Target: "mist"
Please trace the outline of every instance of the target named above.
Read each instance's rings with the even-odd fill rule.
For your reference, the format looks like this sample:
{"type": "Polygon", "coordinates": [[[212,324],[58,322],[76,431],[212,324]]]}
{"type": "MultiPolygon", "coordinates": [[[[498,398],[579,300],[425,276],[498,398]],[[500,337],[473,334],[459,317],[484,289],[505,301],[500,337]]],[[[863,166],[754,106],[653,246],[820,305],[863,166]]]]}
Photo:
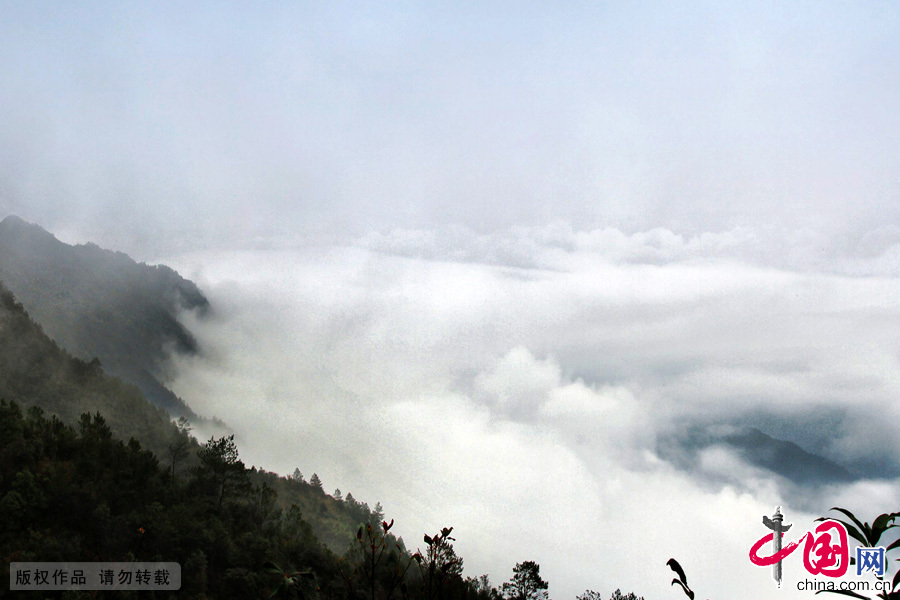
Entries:
{"type": "Polygon", "coordinates": [[[6,3],[0,30],[0,111],[0,208],[75,239],[88,239],[144,258],[173,247],[194,250],[308,236],[364,235],[370,231],[462,225],[481,233],[566,220],[579,230],[615,227],[629,233],[662,227],[687,235],[745,227],[807,232],[815,248],[854,243],[867,232],[897,221],[897,134],[898,10],[885,4],[801,3],[763,8],[751,3],[675,7],[660,3],[539,8],[504,2],[435,7],[404,3],[378,8],[356,3],[327,6],[270,4],[252,9],[239,3],[101,3],[87,7],[6,3]]]}
{"type": "MultiPolygon", "coordinates": [[[[721,244],[686,240],[681,251],[659,251],[660,234],[628,236],[605,232],[572,232],[572,239],[615,239],[619,242],[563,250],[541,229],[505,252],[532,261],[529,267],[500,265],[488,239],[454,249],[462,259],[410,256],[421,251],[421,235],[379,235],[379,245],[393,251],[373,250],[371,236],[357,243],[287,250],[189,254],[167,260],[204,287],[219,314],[212,322],[189,321],[208,355],[178,363],[173,388],[200,412],[219,416],[236,429],[247,461],[283,473],[316,471],[326,485],[382,505],[411,545],[425,532],[452,525],[469,575],[489,573],[496,584],[507,579],[516,560],[538,560],[556,597],[571,597],[589,587],[607,595],[618,586],[651,597],[667,597],[666,560],[674,555],[707,590],[749,600],[770,592],[771,578],[745,559],[750,545],[763,534],[759,519],[779,505],[805,528],[840,498],[867,515],[900,502],[900,480],[870,474],[850,484],[802,487],[750,464],[726,445],[705,448],[691,469],[678,468],[658,455],[659,437],[693,426],[754,423],[839,463],[853,466],[875,456],[898,465],[895,350],[898,283],[894,279],[774,270],[720,254],[721,244]],[[833,414],[841,416],[831,429],[816,423],[833,414]]],[[[801,573],[797,567],[788,576],[785,595],[801,573]]],[[[737,239],[728,232],[703,239],[737,239]]]]}
{"type": "MultiPolygon", "coordinates": [[[[432,5],[181,3],[102,2],[83,5],[1,2],[0,45],[0,217],[14,213],[71,243],[91,241],[147,262],[168,264],[198,283],[214,308],[206,320],[184,315],[203,352],[169,364],[172,388],[199,414],[220,417],[235,430],[245,462],[287,474],[295,468],[385,510],[411,548],[424,532],[451,525],[468,575],[488,574],[501,585],[517,561],[538,560],[555,599],[619,588],[652,598],[677,597],[664,562],[676,556],[701,596],[757,599],[771,594],[770,574],[748,563],[748,547],[765,533],[759,520],[779,505],[801,531],[830,506],[845,506],[868,518],[898,505],[898,274],[900,270],[900,120],[900,8],[886,3],[797,2],[789,5],[624,3],[550,7],[509,2],[432,5]],[[753,426],[854,471],[855,482],[804,487],[751,464],[727,444],[684,449],[685,456],[664,455],[660,448],[687,430],[753,426]]],[[[791,563],[781,595],[790,597],[801,567],[791,563]]]]}

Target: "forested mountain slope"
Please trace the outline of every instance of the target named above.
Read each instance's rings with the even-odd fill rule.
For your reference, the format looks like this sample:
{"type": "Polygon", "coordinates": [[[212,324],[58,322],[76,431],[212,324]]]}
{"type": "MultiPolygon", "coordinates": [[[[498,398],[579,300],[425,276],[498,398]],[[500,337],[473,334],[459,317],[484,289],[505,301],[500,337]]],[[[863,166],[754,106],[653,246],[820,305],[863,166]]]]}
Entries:
{"type": "Polygon", "coordinates": [[[209,303],[195,285],[166,266],[139,264],[123,253],[104,250],[93,244],[69,246],[38,226],[27,223],[13,215],[0,222],[0,279],[55,341],[78,358],[89,361],[97,356],[107,372],[137,385],[148,399],[177,417],[185,416],[195,422],[198,418],[179,398],[164,386],[163,366],[169,351],[192,353],[197,351],[196,339],[176,320],[179,310],[208,311],[209,303]]]}
{"type": "Polygon", "coordinates": [[[98,361],[87,362],[72,356],[57,345],[29,316],[24,308],[0,282],[0,398],[16,402],[24,408],[36,406],[51,414],[56,414],[64,423],[75,424],[83,413],[102,413],[113,433],[121,439],[137,438],[146,447],[163,456],[177,429],[166,412],[161,408],[148,403],[138,388],[105,374],[98,361]]]}
{"type": "MultiPolygon", "coordinates": [[[[256,596],[273,584],[262,568],[267,559],[312,569],[335,586],[341,586],[337,557],[355,548],[359,525],[379,527],[383,514],[348,496],[336,498],[324,492],[314,476],[309,483],[298,473],[290,478],[243,465],[230,438],[211,439],[201,446],[189,438],[183,424],[181,430],[164,410],[149,403],[137,387],[105,374],[99,362],[75,358],[50,339],[9,291],[0,284],[0,556],[5,571],[11,561],[132,560],[136,557],[179,561],[187,571],[185,587],[199,597],[240,597],[251,589],[256,596]],[[224,461],[218,449],[233,448],[233,458],[224,461]]],[[[0,589],[7,587],[8,576],[4,573],[0,589]]]]}
{"type": "MultiPolygon", "coordinates": [[[[171,414],[149,402],[138,387],[106,373],[106,363],[160,365],[165,344],[173,342],[186,352],[196,351],[196,344],[175,318],[178,308],[206,310],[207,302],[195,287],[167,268],[137,265],[125,256],[90,246],[66,246],[39,228],[8,218],[0,224],[0,268],[22,288],[62,337],[89,359],[78,358],[52,340],[0,280],[0,597],[29,598],[34,592],[10,592],[9,564],[19,561],[174,561],[182,566],[182,588],[175,594],[156,594],[160,598],[264,598],[276,595],[325,599],[432,600],[501,600],[501,594],[485,577],[463,577],[463,562],[453,548],[452,526],[425,533],[414,554],[389,532],[394,520],[385,518],[379,503],[373,509],[348,495],[325,493],[316,473],[307,482],[297,470],[291,478],[243,465],[232,437],[213,438],[201,444],[190,438],[188,421],[173,422],[171,414]]],[[[519,598],[515,581],[529,567],[538,590],[547,589],[534,562],[516,564],[514,581],[503,586],[506,599],[519,598]]],[[[92,592],[64,592],[66,599],[92,598],[92,592]]]]}

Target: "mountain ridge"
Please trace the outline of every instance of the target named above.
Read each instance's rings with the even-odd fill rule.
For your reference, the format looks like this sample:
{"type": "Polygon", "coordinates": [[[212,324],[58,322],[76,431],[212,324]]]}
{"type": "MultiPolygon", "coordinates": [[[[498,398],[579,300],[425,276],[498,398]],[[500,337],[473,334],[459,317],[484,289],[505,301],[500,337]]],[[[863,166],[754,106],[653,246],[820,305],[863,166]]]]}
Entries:
{"type": "Polygon", "coordinates": [[[659,455],[680,468],[692,471],[698,469],[700,452],[716,446],[723,446],[731,450],[747,463],[775,474],[795,485],[812,487],[837,483],[847,483],[861,479],[861,475],[825,457],[808,451],[792,441],[780,439],[750,425],[720,425],[716,426],[695,426],[679,433],[662,437],[658,444],[659,455]]]}
{"type": "MultiPolygon", "coordinates": [[[[343,585],[342,570],[348,563],[358,579],[361,531],[384,531],[385,548],[390,541],[393,560],[414,561],[401,540],[388,535],[380,503],[373,509],[349,495],[327,495],[315,473],[307,483],[297,468],[290,478],[243,464],[231,435],[200,444],[191,438],[184,423],[175,424],[163,409],[148,403],[138,388],[106,374],[98,360],[82,361],[59,346],[0,282],[0,559],[0,580],[7,582],[10,563],[25,560],[59,561],[134,560],[140,550],[144,559],[174,561],[184,566],[185,588],[193,598],[239,598],[269,596],[274,578],[265,569],[266,560],[312,569],[332,587],[343,585]]],[[[480,600],[499,600],[494,595],[480,600]]]]}
{"type": "Polygon", "coordinates": [[[119,379],[107,376],[98,361],[87,362],[71,355],[50,338],[30,316],[24,307],[0,281],[0,398],[17,403],[26,408],[36,407],[47,413],[56,415],[65,423],[76,424],[81,414],[101,412],[115,435],[124,440],[136,438],[147,448],[160,456],[164,455],[168,445],[177,433],[176,427],[164,409],[148,403],[138,388],[119,379]]]}
{"type": "Polygon", "coordinates": [[[138,263],[124,253],[104,249],[93,243],[68,245],[40,226],[11,215],[0,221],[0,279],[52,339],[74,355],[87,361],[97,357],[107,372],[137,386],[151,402],[163,408],[176,417],[184,416],[194,422],[201,419],[186,403],[165,386],[164,368],[170,352],[189,355],[201,352],[196,339],[177,319],[181,310],[194,311],[203,316],[211,311],[210,305],[197,286],[167,266],[138,263]]]}

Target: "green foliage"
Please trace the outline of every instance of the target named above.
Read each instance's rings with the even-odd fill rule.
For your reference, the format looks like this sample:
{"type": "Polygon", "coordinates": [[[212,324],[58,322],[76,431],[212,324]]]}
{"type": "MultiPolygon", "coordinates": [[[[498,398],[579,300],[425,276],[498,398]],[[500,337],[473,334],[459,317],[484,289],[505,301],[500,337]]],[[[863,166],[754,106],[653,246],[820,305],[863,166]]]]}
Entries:
{"type": "MultiPolygon", "coordinates": [[[[850,536],[859,542],[861,546],[873,548],[883,545],[882,538],[889,530],[900,527],[897,521],[900,517],[900,512],[888,513],[881,514],[873,520],[871,525],[858,519],[853,513],[844,508],[832,507],[831,510],[837,511],[849,518],[850,522],[830,517],[820,517],[816,521],[834,520],[842,523],[850,536]]],[[[900,600],[900,569],[898,569],[891,580],[890,589],[879,593],[876,597],[885,600],[900,600]]],[[[885,548],[885,575],[877,578],[884,582],[885,576],[890,577],[889,568],[891,558],[889,553],[900,549],[900,537],[887,544],[885,548]]],[[[822,590],[815,593],[834,593],[869,600],[866,596],[846,590],[822,590]]],[[[855,557],[851,557],[850,563],[855,565],[855,557]]]]}
{"type": "Polygon", "coordinates": [[[433,536],[425,535],[423,539],[426,545],[426,550],[424,554],[420,551],[413,557],[417,560],[420,570],[422,579],[423,595],[426,600],[432,600],[436,598],[444,598],[451,594],[455,588],[460,588],[463,583],[462,575],[463,567],[463,560],[457,556],[452,544],[456,539],[450,536],[453,527],[443,529],[433,536]]]}
{"type": "Polygon", "coordinates": [[[510,581],[503,584],[502,590],[503,596],[506,600],[547,600],[548,583],[540,577],[540,566],[532,561],[526,561],[521,563],[517,563],[513,570],[514,575],[510,581]]]}
{"type": "Polygon", "coordinates": [[[277,505],[283,510],[289,510],[291,506],[295,506],[305,515],[316,515],[308,520],[317,539],[331,551],[337,554],[343,554],[354,537],[360,523],[378,525],[382,521],[376,519],[377,515],[365,504],[356,502],[348,493],[343,502],[324,494],[309,483],[295,477],[280,477],[276,474],[262,470],[248,471],[251,482],[256,486],[264,484],[273,489],[277,495],[277,505]]]}
{"type": "Polygon", "coordinates": [[[377,526],[368,523],[358,528],[356,535],[356,548],[349,551],[340,561],[340,572],[350,596],[354,597],[358,594],[371,600],[391,600],[404,582],[413,560],[404,550],[402,545],[388,533],[394,523],[393,518],[390,523],[384,522],[377,526]]]}
{"type": "Polygon", "coordinates": [[[499,590],[491,585],[488,575],[484,574],[478,577],[466,577],[465,581],[466,589],[468,592],[468,597],[474,600],[502,600],[502,596],[499,590]]]}
{"type": "Polygon", "coordinates": [[[616,589],[611,596],[609,600],[644,600],[644,598],[636,596],[633,592],[627,594],[623,594],[620,589],[616,589]]]}
{"type": "MultiPolygon", "coordinates": [[[[851,511],[833,506],[832,509],[846,515],[852,521],[852,525],[846,521],[829,517],[819,517],[816,521],[834,520],[843,524],[847,529],[849,535],[858,541],[865,547],[876,547],[880,545],[881,537],[889,530],[896,527],[900,527],[900,523],[894,523],[896,519],[900,518],[900,512],[880,515],[874,519],[871,526],[868,522],[861,522],[851,511]]],[[[892,550],[900,547],[900,540],[892,542],[887,550],[892,550]]]]}
{"type": "MultiPolygon", "coordinates": [[[[0,571],[0,579],[7,581],[11,561],[173,561],[181,563],[183,585],[178,597],[227,599],[273,597],[366,600],[500,600],[500,594],[485,577],[462,579],[462,560],[453,549],[452,527],[424,537],[427,549],[412,556],[391,532],[394,522],[364,523],[346,538],[353,539],[351,549],[340,559],[316,536],[319,514],[307,520],[298,504],[283,510],[278,488],[328,504],[328,519],[347,518],[348,506],[296,480],[244,467],[232,437],[212,438],[198,450],[198,466],[182,478],[172,478],[170,467],[135,441],[118,441],[102,414],[82,414],[75,428],[33,406],[25,413],[17,403],[0,400],[0,571]]],[[[516,565],[514,582],[521,583],[527,600],[545,599],[547,586],[534,562],[516,565]]]]}
{"type": "Polygon", "coordinates": [[[499,600],[496,590],[461,577],[462,562],[452,550],[449,527],[432,537],[422,569],[439,575],[427,596],[423,578],[410,577],[410,566],[416,561],[390,532],[394,521],[358,527],[353,550],[340,560],[315,535],[319,515],[308,521],[296,504],[283,511],[276,486],[300,487],[328,505],[330,519],[347,509],[345,504],[319,494],[309,484],[244,467],[232,437],[212,438],[198,452],[199,465],[183,479],[172,479],[170,467],[133,440],[126,444],[117,439],[101,414],[82,414],[76,429],[32,406],[25,414],[18,404],[0,400],[0,563],[5,567],[0,577],[7,580],[9,562],[33,560],[57,561],[88,560],[106,561],[161,560],[180,562],[183,569],[183,598],[303,597],[358,598],[389,600],[429,598],[499,600]]]}
{"type": "Polygon", "coordinates": [[[113,434],[122,439],[134,438],[159,455],[164,455],[166,448],[178,431],[165,411],[148,403],[137,388],[104,374],[98,361],[85,362],[66,353],[54,342],[48,338],[11,294],[0,286],[0,398],[14,400],[24,407],[40,407],[47,413],[56,415],[65,423],[76,424],[82,413],[101,413],[113,434]]]}
{"type": "MultiPolygon", "coordinates": [[[[1,579],[7,581],[11,561],[111,561],[152,560],[176,561],[182,565],[182,597],[190,599],[288,597],[364,600],[502,600],[486,576],[463,579],[463,561],[453,549],[452,527],[424,537],[427,549],[412,556],[391,532],[380,502],[372,509],[349,494],[325,495],[317,473],[307,483],[298,468],[290,478],[244,466],[233,437],[213,437],[201,446],[191,436],[191,423],[183,417],[174,425],[166,412],[149,404],[137,388],[105,374],[102,359],[82,360],[71,356],[46,335],[11,294],[0,286],[0,551],[1,579]]],[[[537,563],[516,564],[513,581],[503,586],[509,600],[546,600],[547,583],[540,579],[537,563]]],[[[161,269],[164,278],[178,276],[161,269]]],[[[84,597],[68,591],[63,597],[84,597]]],[[[153,328],[163,322],[148,319],[153,328]]],[[[98,311],[103,320],[114,316],[98,311]]]]}
{"type": "Polygon", "coordinates": [[[278,576],[279,582],[277,586],[270,596],[273,597],[277,595],[287,597],[306,598],[315,588],[315,575],[311,570],[290,572],[283,569],[273,562],[269,561],[264,564],[264,568],[267,573],[273,574],[278,576]],[[312,580],[312,586],[308,583],[304,585],[304,580],[312,580]]]}
{"type": "Polygon", "coordinates": [[[171,441],[167,444],[165,454],[171,465],[171,475],[174,481],[177,473],[176,467],[178,463],[190,455],[190,450],[194,442],[193,438],[190,435],[191,428],[188,420],[184,417],[180,417],[177,423],[177,430],[171,434],[171,441]]]}
{"type": "Polygon", "coordinates": [[[260,595],[271,584],[262,567],[268,560],[282,564],[303,564],[333,578],[336,567],[334,556],[320,544],[297,510],[284,514],[278,506],[275,492],[268,486],[235,485],[249,478],[231,438],[212,439],[201,451],[202,464],[184,482],[172,481],[170,469],[134,440],[126,444],[116,439],[102,416],[85,414],[79,419],[77,430],[33,407],[25,415],[17,403],[0,402],[0,563],[5,567],[0,577],[8,579],[8,564],[13,561],[102,561],[157,560],[178,561],[184,568],[184,597],[234,598],[260,595]],[[226,492],[223,500],[221,485],[224,479],[226,492]]]}
{"type": "Polygon", "coordinates": [[[207,443],[203,444],[197,454],[201,464],[196,470],[199,487],[211,493],[218,511],[221,511],[225,498],[232,499],[239,495],[246,495],[250,489],[249,479],[243,462],[239,460],[239,455],[233,435],[217,439],[213,437],[207,443]]]}
{"type": "Polygon", "coordinates": [[[7,510],[0,510],[4,522],[0,532],[0,548],[5,561],[18,560],[15,556],[32,557],[36,560],[71,560],[77,556],[87,560],[105,560],[137,553],[138,529],[148,526],[158,513],[159,504],[153,501],[164,498],[165,473],[160,470],[155,456],[135,442],[126,444],[112,438],[109,428],[101,416],[82,415],[77,433],[54,416],[48,420],[37,410],[31,409],[25,417],[17,404],[0,401],[0,418],[6,434],[0,444],[0,502],[7,510]]]}

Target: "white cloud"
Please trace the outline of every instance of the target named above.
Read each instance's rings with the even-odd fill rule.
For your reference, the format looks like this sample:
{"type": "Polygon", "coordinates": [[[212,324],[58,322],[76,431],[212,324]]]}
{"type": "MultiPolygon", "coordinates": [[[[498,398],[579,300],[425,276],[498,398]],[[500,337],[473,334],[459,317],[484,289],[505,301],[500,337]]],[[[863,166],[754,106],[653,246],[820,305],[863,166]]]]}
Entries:
{"type": "Polygon", "coordinates": [[[479,374],[474,381],[477,393],[486,397],[502,414],[507,413],[527,418],[532,417],[544,401],[548,393],[560,384],[560,367],[549,359],[541,361],[537,360],[526,348],[520,346],[513,349],[505,356],[488,372],[479,374]]]}
{"type": "MultiPolygon", "coordinates": [[[[143,259],[163,259],[201,283],[215,304],[217,318],[193,325],[207,350],[205,358],[176,364],[176,387],[198,411],[220,415],[238,429],[250,461],[288,472],[298,463],[364,498],[380,499],[418,525],[468,524],[467,564],[509,570],[511,548],[530,539],[567,597],[587,586],[630,587],[648,597],[671,597],[664,559],[689,547],[692,581],[718,582],[700,595],[759,598],[770,592],[741,554],[762,510],[772,510],[771,489],[724,455],[705,455],[707,469],[753,480],[711,491],[654,459],[654,434],[695,423],[756,420],[837,460],[900,459],[897,356],[900,241],[897,226],[897,8],[857,3],[795,5],[632,3],[499,3],[355,7],[334,3],[272,5],[264,9],[197,3],[76,5],[50,12],[38,3],[9,3],[0,22],[0,209],[64,232],[68,241],[94,241],[143,259]]],[[[840,490],[848,504],[866,491],[840,490]]]]}
{"type": "MultiPolygon", "coordinates": [[[[656,456],[656,434],[696,424],[740,423],[767,415],[774,432],[841,461],[878,454],[898,460],[893,403],[900,371],[890,340],[896,338],[898,283],[892,279],[862,279],[750,266],[728,256],[730,245],[682,243],[668,235],[625,236],[603,234],[621,247],[586,249],[564,241],[582,235],[557,226],[505,249],[544,267],[512,267],[502,261],[475,260],[485,252],[478,242],[441,240],[441,233],[398,235],[390,253],[356,247],[312,246],[296,250],[189,255],[169,261],[207,290],[220,317],[193,326],[209,356],[179,365],[174,389],[203,413],[220,415],[237,429],[247,461],[288,473],[296,466],[371,503],[381,501],[411,545],[425,532],[452,525],[469,574],[490,573],[495,584],[507,579],[516,561],[537,559],[555,597],[570,597],[590,586],[607,594],[618,586],[652,598],[673,594],[665,562],[671,555],[683,562],[699,594],[750,599],[771,593],[770,575],[747,561],[748,546],[763,534],[759,520],[780,504],[802,528],[818,514],[805,514],[800,506],[832,507],[835,498],[864,514],[875,504],[858,496],[871,488],[887,503],[894,500],[898,484],[889,481],[809,492],[789,487],[720,446],[701,452],[694,472],[681,472],[656,456]],[[418,257],[402,248],[422,243],[457,247],[460,258],[418,257]],[[630,262],[632,245],[667,249],[650,264],[630,262]],[[844,415],[842,430],[802,429],[824,414],[844,415]]],[[[801,577],[799,562],[787,577],[801,577]]]]}

